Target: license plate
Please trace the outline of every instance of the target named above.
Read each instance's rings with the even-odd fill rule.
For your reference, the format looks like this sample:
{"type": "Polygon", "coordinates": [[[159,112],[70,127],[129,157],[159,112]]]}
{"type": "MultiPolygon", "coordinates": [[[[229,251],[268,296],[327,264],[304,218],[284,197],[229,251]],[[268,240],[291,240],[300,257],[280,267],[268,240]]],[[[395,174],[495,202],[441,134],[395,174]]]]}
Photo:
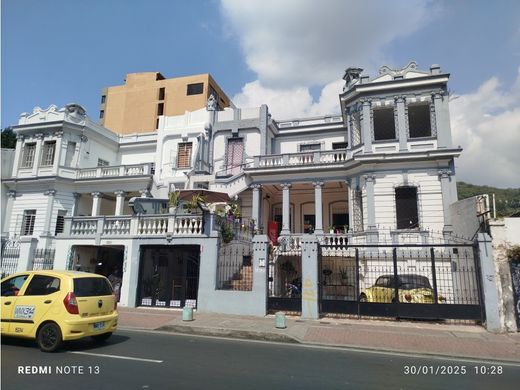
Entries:
{"type": "Polygon", "coordinates": [[[95,330],[100,330],[104,329],[105,325],[105,323],[103,322],[97,322],[93,324],[94,331],[95,330]]]}

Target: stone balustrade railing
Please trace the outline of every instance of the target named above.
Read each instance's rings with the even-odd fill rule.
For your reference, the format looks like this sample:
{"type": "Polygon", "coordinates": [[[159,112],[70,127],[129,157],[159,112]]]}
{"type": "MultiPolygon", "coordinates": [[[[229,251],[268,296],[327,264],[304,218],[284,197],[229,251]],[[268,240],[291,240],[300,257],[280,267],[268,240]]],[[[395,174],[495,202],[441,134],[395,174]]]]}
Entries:
{"type": "Polygon", "coordinates": [[[350,157],[350,153],[345,150],[335,150],[331,151],[319,151],[295,153],[290,153],[273,155],[255,156],[253,162],[245,168],[270,168],[294,166],[316,165],[314,166],[333,164],[344,164],[350,157]]]}
{"type": "Polygon", "coordinates": [[[151,174],[152,172],[151,164],[146,163],[144,164],[131,165],[111,166],[77,169],[60,167],[60,174],[67,177],[71,176],[77,179],[89,179],[113,177],[136,176],[151,174]]]}

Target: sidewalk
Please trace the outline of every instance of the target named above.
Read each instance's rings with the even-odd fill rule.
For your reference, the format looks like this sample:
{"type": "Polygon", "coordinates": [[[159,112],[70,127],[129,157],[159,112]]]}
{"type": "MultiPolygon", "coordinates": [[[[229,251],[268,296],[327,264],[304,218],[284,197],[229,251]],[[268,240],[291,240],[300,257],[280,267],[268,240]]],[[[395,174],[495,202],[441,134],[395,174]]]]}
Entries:
{"type": "Polygon", "coordinates": [[[287,317],[287,329],[275,329],[275,316],[255,317],[200,313],[194,312],[193,321],[182,321],[182,311],[165,309],[125,308],[119,307],[119,328],[124,329],[140,329],[165,331],[179,333],[295,343],[358,348],[362,349],[483,359],[520,362],[520,333],[508,334],[491,334],[481,326],[437,324],[422,322],[341,319],[324,318],[319,320],[303,320],[298,317],[287,317]]]}

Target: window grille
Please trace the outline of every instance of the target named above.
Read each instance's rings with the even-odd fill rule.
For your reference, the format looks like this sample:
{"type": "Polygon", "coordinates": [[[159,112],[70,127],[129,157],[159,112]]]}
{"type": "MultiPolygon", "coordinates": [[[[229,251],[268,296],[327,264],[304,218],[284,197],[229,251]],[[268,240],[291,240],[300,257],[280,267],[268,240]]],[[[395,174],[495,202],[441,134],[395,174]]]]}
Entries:
{"type": "Polygon", "coordinates": [[[44,143],[42,157],[41,165],[44,166],[52,166],[54,162],[55,153],[56,141],[49,141],[44,143]]]}
{"type": "Polygon", "coordinates": [[[34,162],[36,146],[36,143],[29,143],[25,144],[24,149],[22,160],[21,168],[32,168],[34,162]]]}
{"type": "Polygon", "coordinates": [[[98,158],[98,162],[97,165],[98,167],[102,167],[109,166],[109,162],[103,159],[98,158]]]}
{"type": "Polygon", "coordinates": [[[63,210],[59,210],[58,213],[56,221],[55,235],[60,234],[58,233],[63,233],[64,229],[64,220],[66,213],[67,212],[63,210]]]}
{"type": "Polygon", "coordinates": [[[32,235],[34,231],[35,220],[36,214],[36,210],[24,210],[24,212],[21,231],[20,234],[25,236],[28,235],[32,235]]]}
{"type": "Polygon", "coordinates": [[[191,141],[186,143],[179,143],[178,149],[177,160],[177,168],[190,168],[191,166],[191,161],[192,145],[191,141]]]}
{"type": "Polygon", "coordinates": [[[432,134],[431,127],[430,112],[430,108],[429,104],[419,104],[415,105],[408,105],[408,114],[409,132],[410,138],[430,137],[432,134]]]}
{"type": "Polygon", "coordinates": [[[381,108],[373,110],[374,141],[385,140],[392,140],[396,139],[394,112],[394,108],[381,108]]]}
{"type": "Polygon", "coordinates": [[[356,112],[352,114],[351,119],[351,127],[352,135],[351,133],[352,141],[352,145],[355,146],[359,145],[361,142],[361,122],[360,113],[356,112]]]}
{"type": "Polygon", "coordinates": [[[299,145],[300,149],[300,152],[305,152],[319,150],[321,149],[321,144],[319,143],[314,143],[310,144],[301,144],[299,145]]]}

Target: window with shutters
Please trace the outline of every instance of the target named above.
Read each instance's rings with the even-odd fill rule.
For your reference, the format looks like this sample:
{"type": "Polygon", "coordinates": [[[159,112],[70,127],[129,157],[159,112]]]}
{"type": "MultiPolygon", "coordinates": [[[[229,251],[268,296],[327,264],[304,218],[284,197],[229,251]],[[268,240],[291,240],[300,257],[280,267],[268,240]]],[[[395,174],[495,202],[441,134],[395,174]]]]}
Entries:
{"type": "Polygon", "coordinates": [[[187,142],[185,143],[179,143],[178,147],[177,160],[177,168],[190,168],[191,166],[192,142],[187,142]]]}
{"type": "Polygon", "coordinates": [[[55,235],[60,234],[58,233],[63,233],[64,229],[64,219],[66,215],[67,212],[64,210],[59,210],[58,213],[56,221],[55,235]]]}
{"type": "Polygon", "coordinates": [[[23,152],[21,168],[32,168],[34,162],[36,147],[36,143],[26,143],[24,147],[24,151],[23,152]]]}
{"type": "Polygon", "coordinates": [[[20,235],[24,236],[28,235],[32,235],[34,231],[35,219],[36,215],[36,211],[37,210],[34,209],[30,210],[24,210],[24,213],[22,222],[22,226],[21,230],[20,235]]]}
{"type": "Polygon", "coordinates": [[[243,160],[243,155],[244,147],[243,138],[228,138],[228,144],[226,160],[226,173],[229,175],[234,175],[240,173],[243,160]]]}
{"type": "Polygon", "coordinates": [[[46,141],[43,146],[43,150],[41,162],[41,166],[52,166],[54,162],[55,153],[56,141],[46,141]]]}

